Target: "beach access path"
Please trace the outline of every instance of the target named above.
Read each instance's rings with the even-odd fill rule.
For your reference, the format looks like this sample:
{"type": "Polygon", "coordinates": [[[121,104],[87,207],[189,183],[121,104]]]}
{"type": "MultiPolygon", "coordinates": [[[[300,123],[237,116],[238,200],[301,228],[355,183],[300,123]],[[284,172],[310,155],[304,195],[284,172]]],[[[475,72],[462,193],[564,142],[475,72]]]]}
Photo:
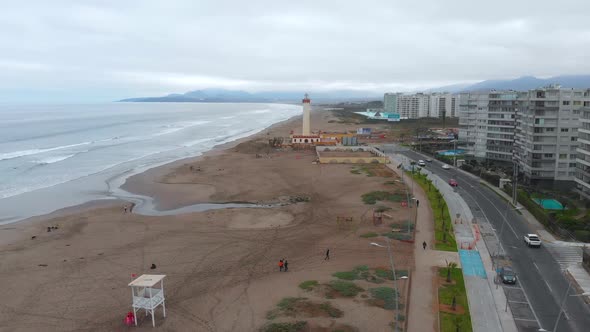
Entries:
{"type": "MultiPolygon", "coordinates": [[[[421,188],[415,183],[414,190],[414,197],[421,202],[418,208],[413,205],[409,208],[413,209],[412,217],[416,219],[416,226],[414,244],[414,252],[415,268],[411,275],[412,280],[411,285],[407,328],[409,332],[434,331],[438,331],[438,300],[437,277],[437,268],[446,266],[446,261],[456,262],[460,268],[460,261],[457,252],[448,252],[433,250],[435,241],[434,232],[433,213],[427,197],[421,188]],[[428,244],[425,250],[421,245],[424,241],[428,244]]],[[[395,164],[388,164],[389,167],[401,177],[403,172],[392,165],[395,164]]],[[[405,176],[405,181],[412,181],[409,177],[405,176]]]]}

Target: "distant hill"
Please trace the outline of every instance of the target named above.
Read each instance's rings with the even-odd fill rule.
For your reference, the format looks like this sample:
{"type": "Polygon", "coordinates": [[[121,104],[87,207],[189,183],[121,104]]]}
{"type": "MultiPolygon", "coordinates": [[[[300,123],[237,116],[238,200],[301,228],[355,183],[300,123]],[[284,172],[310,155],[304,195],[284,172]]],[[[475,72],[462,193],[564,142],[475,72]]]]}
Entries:
{"type": "Polygon", "coordinates": [[[564,88],[590,88],[590,75],[562,75],[543,79],[532,76],[524,76],[516,79],[508,80],[488,80],[469,85],[461,84],[446,86],[429,90],[426,92],[449,92],[454,93],[476,91],[488,91],[493,89],[498,90],[513,90],[524,91],[541,87],[553,84],[559,84],[564,88]]]}
{"type": "MultiPolygon", "coordinates": [[[[131,98],[120,100],[120,102],[295,102],[299,103],[306,92],[300,91],[276,91],[251,93],[244,91],[236,90],[214,89],[204,89],[202,90],[189,91],[183,94],[170,94],[166,96],[156,97],[149,97],[131,98]]],[[[381,93],[358,91],[338,90],[340,91],[320,92],[310,92],[312,99],[316,102],[355,101],[363,101],[383,98],[381,93]]]]}

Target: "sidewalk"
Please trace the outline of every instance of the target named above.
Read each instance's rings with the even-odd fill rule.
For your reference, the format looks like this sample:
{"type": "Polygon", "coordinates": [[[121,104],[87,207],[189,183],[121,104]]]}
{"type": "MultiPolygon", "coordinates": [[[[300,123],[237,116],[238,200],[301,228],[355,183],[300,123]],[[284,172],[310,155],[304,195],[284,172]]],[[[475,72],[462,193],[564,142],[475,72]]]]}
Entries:
{"type": "MultiPolygon", "coordinates": [[[[493,268],[490,255],[482,239],[474,235],[473,226],[471,222],[474,218],[469,207],[461,197],[439,177],[423,168],[422,173],[426,173],[440,191],[448,205],[450,213],[454,221],[453,227],[459,247],[475,243],[475,251],[478,252],[486,272],[486,278],[475,275],[469,275],[463,270],[471,316],[474,331],[517,331],[511,311],[505,311],[506,296],[501,288],[496,288],[494,281],[495,272],[493,268]]],[[[415,240],[417,244],[422,243],[418,234],[415,240]]],[[[418,267],[420,254],[416,254],[416,264],[418,267]]],[[[393,158],[399,164],[403,159],[399,158],[393,158]]],[[[419,188],[415,193],[424,195],[419,188]]],[[[413,309],[410,305],[410,314],[413,309]]],[[[390,167],[395,170],[395,165],[390,167]]],[[[431,226],[433,221],[428,221],[431,226]]],[[[414,300],[414,292],[411,299],[414,300]]],[[[429,264],[424,260],[423,263],[429,264]]]]}
{"type": "MultiPolygon", "coordinates": [[[[438,331],[438,296],[436,267],[442,267],[446,266],[446,261],[455,261],[460,267],[460,261],[457,253],[431,250],[434,243],[434,233],[433,214],[430,205],[426,196],[419,186],[415,186],[414,192],[416,197],[420,202],[417,212],[416,221],[416,228],[414,246],[415,267],[411,274],[412,279],[410,295],[407,331],[412,332],[438,331]],[[428,246],[425,251],[422,244],[425,240],[428,246]]],[[[390,166],[400,176],[402,171],[390,166]]]]}

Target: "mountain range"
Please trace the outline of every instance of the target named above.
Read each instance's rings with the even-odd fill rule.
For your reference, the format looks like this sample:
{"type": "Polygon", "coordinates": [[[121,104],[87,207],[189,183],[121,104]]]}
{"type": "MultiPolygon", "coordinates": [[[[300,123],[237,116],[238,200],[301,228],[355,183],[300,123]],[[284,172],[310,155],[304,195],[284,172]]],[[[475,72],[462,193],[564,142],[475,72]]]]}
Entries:
{"type": "MultiPolygon", "coordinates": [[[[146,97],[124,99],[120,102],[300,102],[305,92],[300,91],[272,91],[252,93],[238,90],[214,89],[205,89],[186,92],[182,94],[171,94],[159,97],[146,97]]],[[[530,76],[524,76],[516,79],[504,80],[488,80],[472,84],[458,84],[429,89],[422,92],[447,92],[452,93],[497,90],[527,90],[554,84],[559,84],[564,88],[590,88],[590,75],[563,75],[543,79],[530,76]]],[[[336,90],[327,92],[310,92],[314,101],[322,103],[344,101],[364,101],[382,98],[382,93],[352,90],[336,90]]]]}

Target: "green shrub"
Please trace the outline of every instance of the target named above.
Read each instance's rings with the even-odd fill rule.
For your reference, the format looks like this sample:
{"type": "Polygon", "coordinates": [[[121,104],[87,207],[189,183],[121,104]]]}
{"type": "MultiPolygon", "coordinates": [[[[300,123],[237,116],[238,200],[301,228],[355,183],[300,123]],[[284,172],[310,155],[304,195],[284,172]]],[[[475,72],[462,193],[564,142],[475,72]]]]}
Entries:
{"type": "Polygon", "coordinates": [[[373,288],[369,290],[372,297],[379,300],[383,301],[383,308],[386,309],[391,310],[395,309],[398,299],[398,295],[396,291],[392,288],[388,287],[379,287],[377,288],[373,288]]]}
{"type": "Polygon", "coordinates": [[[353,271],[347,271],[343,272],[336,272],[332,274],[335,277],[339,279],[346,280],[353,280],[358,279],[358,274],[353,271]]]}
{"type": "Polygon", "coordinates": [[[280,323],[272,323],[267,325],[260,329],[261,332],[299,332],[304,330],[307,326],[307,322],[305,321],[296,321],[298,322],[280,323]]]}
{"type": "Polygon", "coordinates": [[[314,280],[308,280],[299,284],[299,287],[304,290],[309,291],[316,287],[319,284],[318,281],[314,280]]]}
{"type": "Polygon", "coordinates": [[[405,199],[403,195],[399,194],[392,193],[385,191],[374,191],[362,195],[361,197],[364,203],[366,204],[370,204],[371,205],[376,204],[377,201],[385,201],[400,202],[404,200],[405,199]]]}
{"type": "Polygon", "coordinates": [[[329,283],[329,286],[334,290],[343,296],[349,297],[353,297],[357,295],[360,291],[364,290],[358,286],[354,283],[349,281],[338,280],[334,280],[329,283]]]}
{"type": "Polygon", "coordinates": [[[369,232],[367,233],[361,234],[360,237],[364,238],[368,238],[377,237],[378,235],[377,233],[373,232],[369,232]]]}
{"type": "Polygon", "coordinates": [[[343,316],[343,312],[339,309],[332,306],[329,302],[326,302],[319,305],[320,309],[327,313],[330,317],[337,318],[341,317],[343,316]]]}

